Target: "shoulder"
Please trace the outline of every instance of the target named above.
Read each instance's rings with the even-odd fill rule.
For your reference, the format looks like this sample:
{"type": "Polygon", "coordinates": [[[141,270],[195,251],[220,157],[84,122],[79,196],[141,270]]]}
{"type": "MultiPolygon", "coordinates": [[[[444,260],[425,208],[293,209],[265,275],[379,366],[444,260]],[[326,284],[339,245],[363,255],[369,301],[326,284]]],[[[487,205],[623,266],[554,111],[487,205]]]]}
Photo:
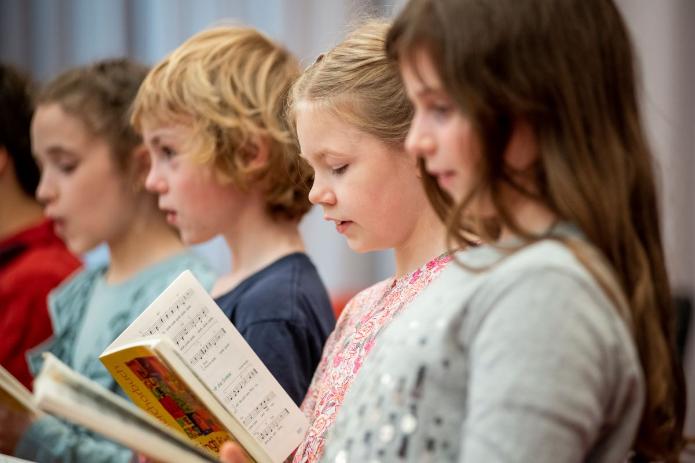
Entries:
{"type": "Polygon", "coordinates": [[[215,274],[205,260],[189,249],[154,264],[134,276],[132,282],[128,286],[128,291],[122,295],[125,299],[129,299],[134,303],[144,302],[148,305],[185,270],[190,270],[206,289],[210,289],[215,279],[215,274]]]}
{"type": "MultiPolygon", "coordinates": [[[[591,350],[604,361],[614,361],[619,357],[622,364],[639,364],[628,322],[621,314],[620,310],[587,269],[567,246],[554,240],[545,240],[529,246],[507,257],[480,277],[480,283],[472,291],[465,305],[467,312],[460,339],[474,339],[479,335],[485,344],[506,338],[511,346],[516,342],[517,348],[532,341],[554,350],[567,350],[567,356],[573,356],[591,350]]],[[[464,277],[467,272],[458,270],[459,277],[464,277]]],[[[469,273],[466,278],[476,278],[469,273]]]]}
{"type": "Polygon", "coordinates": [[[55,287],[80,267],[81,262],[62,246],[42,246],[28,249],[12,262],[8,269],[10,278],[18,284],[25,284],[35,288],[38,285],[44,287],[55,287]]]}
{"type": "Polygon", "coordinates": [[[193,250],[186,250],[152,266],[156,270],[148,277],[159,280],[164,280],[167,285],[177,277],[185,270],[190,270],[206,289],[211,289],[217,275],[204,257],[197,255],[193,250]]]}
{"type": "Polygon", "coordinates": [[[298,253],[286,257],[251,276],[248,280],[232,291],[240,291],[237,301],[236,320],[240,325],[262,322],[269,322],[273,321],[295,323],[304,323],[307,311],[318,310],[331,310],[330,303],[326,290],[314,266],[306,255],[298,253]],[[317,305],[322,307],[313,307],[317,305]]]}
{"type": "Polygon", "coordinates": [[[370,308],[374,306],[383,295],[387,287],[392,283],[393,279],[391,278],[387,278],[376,283],[360,291],[351,298],[346,304],[340,315],[339,322],[341,324],[361,313],[366,308],[370,308]]]}

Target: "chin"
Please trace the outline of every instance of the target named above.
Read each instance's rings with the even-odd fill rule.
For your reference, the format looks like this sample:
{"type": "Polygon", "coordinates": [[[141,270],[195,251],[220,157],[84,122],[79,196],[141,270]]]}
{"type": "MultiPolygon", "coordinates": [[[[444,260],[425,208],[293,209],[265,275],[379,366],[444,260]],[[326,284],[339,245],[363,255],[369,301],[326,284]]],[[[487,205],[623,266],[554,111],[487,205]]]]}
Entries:
{"type": "Polygon", "coordinates": [[[203,235],[190,232],[179,231],[180,236],[183,243],[188,246],[201,244],[206,242],[213,238],[214,236],[203,235]]]}
{"type": "Polygon", "coordinates": [[[349,240],[347,242],[349,248],[354,252],[361,254],[376,251],[383,249],[383,248],[376,246],[370,245],[367,243],[360,242],[356,242],[349,240]]]}

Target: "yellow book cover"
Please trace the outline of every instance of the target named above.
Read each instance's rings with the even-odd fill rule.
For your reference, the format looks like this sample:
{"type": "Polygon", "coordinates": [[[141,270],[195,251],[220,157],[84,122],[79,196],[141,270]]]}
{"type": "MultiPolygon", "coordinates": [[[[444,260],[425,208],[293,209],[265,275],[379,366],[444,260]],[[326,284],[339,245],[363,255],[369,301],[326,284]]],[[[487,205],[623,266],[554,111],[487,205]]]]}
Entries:
{"type": "Polygon", "coordinates": [[[126,348],[101,357],[102,362],[129,397],[136,405],[153,416],[166,425],[194,441],[201,447],[217,455],[222,444],[226,441],[235,439],[190,389],[182,379],[158,354],[155,350],[143,344],[126,348]]]}

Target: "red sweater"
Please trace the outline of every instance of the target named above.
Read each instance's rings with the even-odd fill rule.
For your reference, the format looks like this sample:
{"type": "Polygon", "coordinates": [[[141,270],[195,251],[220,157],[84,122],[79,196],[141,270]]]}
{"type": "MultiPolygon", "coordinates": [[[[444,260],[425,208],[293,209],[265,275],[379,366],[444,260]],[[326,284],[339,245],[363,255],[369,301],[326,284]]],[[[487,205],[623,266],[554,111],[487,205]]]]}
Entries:
{"type": "Polygon", "coordinates": [[[39,224],[0,241],[0,363],[21,382],[30,388],[32,379],[25,358],[25,352],[50,336],[52,330],[47,308],[47,296],[50,291],[80,266],[80,261],[68,251],[63,242],[54,234],[52,223],[46,220],[39,224]]]}

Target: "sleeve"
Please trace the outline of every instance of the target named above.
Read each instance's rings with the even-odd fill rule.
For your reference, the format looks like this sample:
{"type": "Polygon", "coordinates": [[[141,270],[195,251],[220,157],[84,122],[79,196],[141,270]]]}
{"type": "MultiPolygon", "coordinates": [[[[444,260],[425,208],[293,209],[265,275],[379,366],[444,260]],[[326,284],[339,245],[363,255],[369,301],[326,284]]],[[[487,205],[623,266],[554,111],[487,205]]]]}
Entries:
{"type": "MultiPolygon", "coordinates": [[[[560,463],[585,461],[598,436],[612,390],[611,379],[616,365],[610,361],[610,321],[606,315],[608,310],[614,310],[596,289],[578,277],[560,272],[547,271],[522,275],[489,302],[487,313],[470,342],[470,358],[469,409],[463,424],[460,462],[511,462],[560,463]]],[[[460,342],[466,339],[461,332],[460,342]]]]}
{"type": "Polygon", "coordinates": [[[307,355],[308,351],[307,339],[302,329],[284,320],[271,320],[269,321],[259,321],[246,326],[241,333],[244,338],[296,404],[300,404],[305,395],[313,373],[313,368],[307,355]]]}
{"type": "Polygon", "coordinates": [[[28,285],[19,289],[17,296],[10,304],[13,310],[9,310],[2,328],[3,337],[0,343],[0,362],[21,382],[27,387],[31,389],[32,376],[27,365],[24,355],[27,350],[37,345],[49,337],[51,333],[51,323],[47,307],[47,294],[60,281],[46,278],[36,278],[28,285]]]}
{"type": "Polygon", "coordinates": [[[15,456],[28,460],[49,463],[57,462],[66,463],[126,463],[131,461],[133,455],[132,451],[107,440],[95,437],[80,429],[70,425],[50,416],[44,416],[31,425],[18,444],[15,450],[15,456]]]}

